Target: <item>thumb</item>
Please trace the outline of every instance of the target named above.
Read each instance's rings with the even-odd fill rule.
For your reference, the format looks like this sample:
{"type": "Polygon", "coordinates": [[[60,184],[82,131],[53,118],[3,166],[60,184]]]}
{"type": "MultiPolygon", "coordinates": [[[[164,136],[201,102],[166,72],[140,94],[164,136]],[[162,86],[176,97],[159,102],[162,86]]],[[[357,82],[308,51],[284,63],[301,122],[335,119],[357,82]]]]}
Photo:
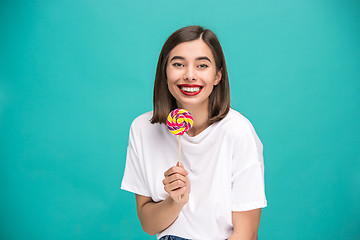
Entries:
{"type": "Polygon", "coordinates": [[[176,165],[176,166],[184,168],[183,164],[180,162],[179,161],[176,165]]]}

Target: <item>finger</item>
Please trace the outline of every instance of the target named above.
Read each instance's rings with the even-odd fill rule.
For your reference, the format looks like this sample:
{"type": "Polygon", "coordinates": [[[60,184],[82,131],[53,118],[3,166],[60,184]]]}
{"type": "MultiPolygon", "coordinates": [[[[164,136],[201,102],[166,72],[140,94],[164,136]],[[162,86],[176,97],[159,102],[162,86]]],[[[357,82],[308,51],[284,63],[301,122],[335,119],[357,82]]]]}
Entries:
{"type": "Polygon", "coordinates": [[[174,166],[170,168],[165,172],[164,171],[164,176],[166,177],[171,175],[175,173],[177,173],[181,174],[185,176],[188,175],[188,172],[183,168],[175,166],[174,166]]]}
{"type": "Polygon", "coordinates": [[[179,189],[185,186],[185,183],[184,182],[180,180],[177,180],[173,182],[165,185],[164,187],[165,191],[169,193],[169,192],[178,190],[179,189]]]}
{"type": "Polygon", "coordinates": [[[176,190],[185,186],[185,183],[184,182],[180,180],[176,180],[176,181],[171,182],[173,183],[166,184],[168,185],[170,190],[172,191],[176,190]]]}
{"type": "Polygon", "coordinates": [[[180,162],[179,162],[175,165],[182,168],[184,168],[183,164],[180,162]]]}
{"type": "Polygon", "coordinates": [[[164,178],[163,183],[164,184],[168,184],[173,182],[177,180],[180,180],[184,182],[185,184],[188,178],[180,174],[176,173],[174,174],[173,174],[169,176],[164,178]]]}
{"type": "Polygon", "coordinates": [[[179,198],[186,193],[186,187],[182,187],[175,191],[171,191],[169,195],[170,195],[170,197],[176,201],[179,201],[179,198]]]}
{"type": "Polygon", "coordinates": [[[179,173],[185,176],[189,173],[185,170],[185,169],[181,167],[173,166],[164,173],[164,176],[169,176],[175,173],[179,173]]]}
{"type": "Polygon", "coordinates": [[[174,173],[174,167],[169,168],[166,172],[165,170],[164,175],[166,177],[174,173]]]}

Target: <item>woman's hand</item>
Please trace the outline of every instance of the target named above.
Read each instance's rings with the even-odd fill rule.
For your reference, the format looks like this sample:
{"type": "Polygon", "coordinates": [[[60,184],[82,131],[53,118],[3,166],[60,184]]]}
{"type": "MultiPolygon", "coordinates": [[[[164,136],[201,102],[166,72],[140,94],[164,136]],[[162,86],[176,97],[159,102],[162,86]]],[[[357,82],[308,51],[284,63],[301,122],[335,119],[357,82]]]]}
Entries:
{"type": "Polygon", "coordinates": [[[167,170],[164,174],[165,177],[163,181],[165,191],[166,191],[174,202],[185,205],[188,201],[189,199],[190,189],[191,191],[190,181],[188,177],[188,172],[184,169],[183,165],[178,163],[177,166],[174,166],[167,170]]]}

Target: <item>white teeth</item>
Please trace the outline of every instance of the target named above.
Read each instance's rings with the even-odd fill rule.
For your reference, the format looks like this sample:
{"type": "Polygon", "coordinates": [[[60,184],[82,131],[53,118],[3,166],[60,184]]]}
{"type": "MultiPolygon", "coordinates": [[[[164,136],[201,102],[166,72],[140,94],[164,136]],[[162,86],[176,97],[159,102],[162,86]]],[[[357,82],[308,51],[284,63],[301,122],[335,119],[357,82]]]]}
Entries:
{"type": "Polygon", "coordinates": [[[193,93],[191,92],[196,92],[200,91],[200,87],[181,87],[182,92],[183,91],[193,93]]]}

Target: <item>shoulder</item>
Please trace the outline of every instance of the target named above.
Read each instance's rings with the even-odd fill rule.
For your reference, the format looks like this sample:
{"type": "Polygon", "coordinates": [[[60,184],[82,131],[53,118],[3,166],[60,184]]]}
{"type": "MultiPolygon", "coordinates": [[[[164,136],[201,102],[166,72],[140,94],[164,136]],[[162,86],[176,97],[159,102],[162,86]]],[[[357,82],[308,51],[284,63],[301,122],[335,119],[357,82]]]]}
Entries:
{"type": "Polygon", "coordinates": [[[229,111],[229,112],[225,118],[221,121],[222,128],[225,130],[237,133],[247,131],[253,131],[254,129],[253,125],[252,124],[244,115],[237,111],[231,108],[229,111]]]}
{"type": "Polygon", "coordinates": [[[253,125],[252,124],[249,119],[247,119],[244,115],[237,111],[231,108],[228,114],[224,119],[220,121],[219,126],[219,130],[230,139],[232,139],[234,143],[238,143],[253,142],[260,146],[261,145],[262,145],[253,125]]]}
{"type": "Polygon", "coordinates": [[[151,124],[150,121],[152,117],[152,111],[150,111],[145,113],[144,113],[135,118],[131,124],[131,128],[139,128],[146,127],[151,124]]]}
{"type": "Polygon", "coordinates": [[[163,124],[156,123],[154,124],[151,123],[151,119],[153,115],[153,111],[149,111],[135,118],[131,124],[130,131],[130,133],[135,135],[138,136],[149,136],[153,135],[154,136],[158,134],[163,128],[163,124]]]}

